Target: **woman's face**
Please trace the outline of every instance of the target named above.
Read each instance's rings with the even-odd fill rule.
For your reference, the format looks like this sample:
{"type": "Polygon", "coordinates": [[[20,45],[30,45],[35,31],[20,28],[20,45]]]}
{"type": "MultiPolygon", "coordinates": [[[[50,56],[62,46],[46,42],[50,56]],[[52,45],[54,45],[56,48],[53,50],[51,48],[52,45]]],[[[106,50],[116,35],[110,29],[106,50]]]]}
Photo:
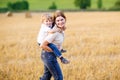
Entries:
{"type": "Polygon", "coordinates": [[[60,16],[58,16],[55,21],[57,26],[62,28],[63,27],[65,26],[66,21],[64,17],[60,16]]]}

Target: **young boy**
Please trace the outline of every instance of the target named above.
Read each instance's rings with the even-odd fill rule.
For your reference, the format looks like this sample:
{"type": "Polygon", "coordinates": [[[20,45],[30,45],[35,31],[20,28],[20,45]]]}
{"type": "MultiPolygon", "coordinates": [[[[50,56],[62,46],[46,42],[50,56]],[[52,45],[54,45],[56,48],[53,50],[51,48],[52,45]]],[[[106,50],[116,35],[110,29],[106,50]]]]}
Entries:
{"type": "MultiPolygon", "coordinates": [[[[51,15],[47,14],[43,14],[42,17],[42,22],[40,31],[38,35],[37,41],[39,45],[40,47],[40,45],[44,40],[47,35],[51,33],[60,32],[62,31],[58,28],[52,28],[52,26],[53,20],[51,15]]],[[[58,49],[54,44],[50,43],[48,46],[52,49],[55,55],[59,58],[60,58],[61,62],[65,64],[68,64],[70,62],[68,60],[63,57],[61,53],[58,49]]]]}

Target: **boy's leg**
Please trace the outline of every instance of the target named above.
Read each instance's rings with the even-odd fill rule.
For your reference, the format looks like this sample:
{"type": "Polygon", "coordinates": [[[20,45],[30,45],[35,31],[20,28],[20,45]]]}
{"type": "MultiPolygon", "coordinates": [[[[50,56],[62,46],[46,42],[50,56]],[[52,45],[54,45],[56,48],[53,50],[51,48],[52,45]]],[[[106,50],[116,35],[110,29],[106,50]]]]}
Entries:
{"type": "Polygon", "coordinates": [[[48,44],[48,45],[53,51],[56,56],[59,57],[62,55],[61,53],[55,45],[51,43],[48,44]]]}
{"type": "Polygon", "coordinates": [[[69,63],[69,61],[63,57],[61,53],[55,45],[51,43],[49,43],[48,46],[52,49],[54,54],[58,57],[59,57],[62,63],[67,64],[69,63]]]}
{"type": "Polygon", "coordinates": [[[63,53],[67,52],[67,51],[63,49],[62,48],[61,53],[63,53]]]}

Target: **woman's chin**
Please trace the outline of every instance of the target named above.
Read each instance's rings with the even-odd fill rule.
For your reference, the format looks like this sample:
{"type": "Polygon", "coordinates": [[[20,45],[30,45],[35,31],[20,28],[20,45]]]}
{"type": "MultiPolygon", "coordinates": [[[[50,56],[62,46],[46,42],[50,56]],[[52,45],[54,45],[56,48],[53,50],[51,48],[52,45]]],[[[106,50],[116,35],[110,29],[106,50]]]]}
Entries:
{"type": "Polygon", "coordinates": [[[66,25],[62,25],[58,27],[62,27],[61,28],[65,26],[66,25]]]}

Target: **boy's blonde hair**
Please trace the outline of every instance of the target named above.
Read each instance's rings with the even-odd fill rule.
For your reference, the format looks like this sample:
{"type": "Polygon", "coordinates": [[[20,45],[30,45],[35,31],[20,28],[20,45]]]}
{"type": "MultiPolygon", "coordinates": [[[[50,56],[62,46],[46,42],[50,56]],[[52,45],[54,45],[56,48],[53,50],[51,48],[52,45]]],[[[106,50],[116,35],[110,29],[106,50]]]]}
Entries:
{"type": "Polygon", "coordinates": [[[41,19],[42,24],[44,20],[49,20],[53,21],[53,19],[51,15],[47,13],[43,13],[45,14],[42,14],[41,19]]]}

